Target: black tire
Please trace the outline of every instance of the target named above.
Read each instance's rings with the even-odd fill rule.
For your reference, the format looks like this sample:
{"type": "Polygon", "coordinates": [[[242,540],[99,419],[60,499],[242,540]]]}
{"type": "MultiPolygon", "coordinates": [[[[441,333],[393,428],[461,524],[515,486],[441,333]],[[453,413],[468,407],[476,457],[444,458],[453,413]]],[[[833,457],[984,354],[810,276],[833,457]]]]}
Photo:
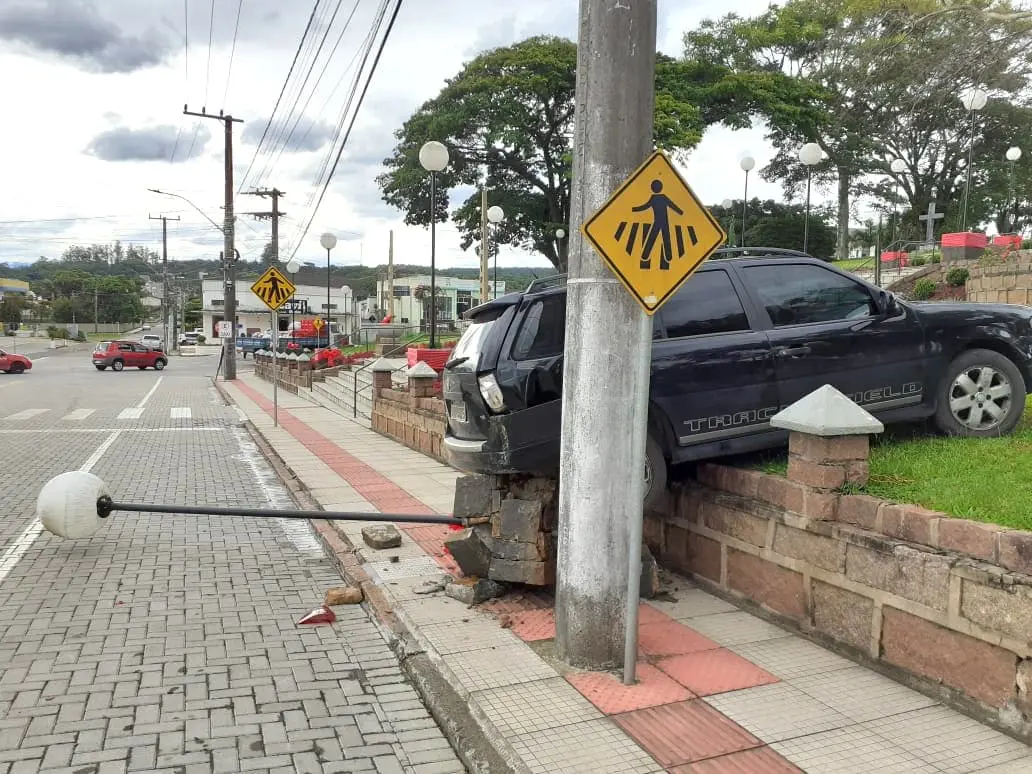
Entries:
{"type": "Polygon", "coordinates": [[[643,504],[646,511],[658,505],[666,493],[668,475],[667,464],[659,445],[651,435],[647,437],[645,460],[645,492],[643,504]]]}
{"type": "Polygon", "coordinates": [[[166,365],[166,361],[160,358],[155,361],[154,366],[155,370],[163,370],[166,365]]]}
{"type": "Polygon", "coordinates": [[[96,366],[95,366],[98,371],[102,371],[106,370],[106,366],[102,365],[98,365],[96,366]]]}
{"type": "Polygon", "coordinates": [[[13,363],[10,368],[9,373],[17,375],[24,373],[25,369],[23,363],[13,363]]]}
{"type": "Polygon", "coordinates": [[[973,349],[961,353],[949,365],[945,376],[938,388],[937,405],[934,421],[938,429],[947,435],[963,437],[997,437],[1012,432],[1024,412],[1026,389],[1021,372],[1007,357],[991,350],[973,349]]]}
{"type": "Polygon", "coordinates": [[[111,366],[113,371],[122,371],[124,367],[124,361],[120,360],[115,360],[111,366]]]}

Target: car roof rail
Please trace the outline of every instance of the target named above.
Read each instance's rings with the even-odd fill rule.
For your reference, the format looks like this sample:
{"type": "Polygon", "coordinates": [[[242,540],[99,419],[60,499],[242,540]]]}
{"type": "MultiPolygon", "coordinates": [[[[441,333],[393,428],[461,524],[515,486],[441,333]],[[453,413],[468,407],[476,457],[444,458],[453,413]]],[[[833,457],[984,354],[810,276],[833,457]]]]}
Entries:
{"type": "Polygon", "coordinates": [[[726,247],[720,248],[714,252],[712,258],[756,258],[779,257],[813,258],[813,256],[803,251],[791,249],[756,246],[757,247],[726,247]]]}
{"type": "Polygon", "coordinates": [[[528,294],[545,290],[557,287],[561,287],[565,285],[567,281],[567,275],[563,273],[540,278],[535,278],[530,284],[524,292],[528,294]]]}

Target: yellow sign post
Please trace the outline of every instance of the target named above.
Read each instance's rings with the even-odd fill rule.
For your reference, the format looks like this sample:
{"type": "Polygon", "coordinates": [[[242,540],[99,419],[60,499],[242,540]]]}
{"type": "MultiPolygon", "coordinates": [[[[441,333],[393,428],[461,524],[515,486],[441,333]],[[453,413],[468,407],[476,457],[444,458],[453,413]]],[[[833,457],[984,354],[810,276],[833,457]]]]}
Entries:
{"type": "Polygon", "coordinates": [[[296,289],[293,283],[280,271],[274,266],[270,266],[251,287],[251,291],[264,302],[272,312],[277,312],[296,289]]]}
{"type": "Polygon", "coordinates": [[[697,197],[663,152],[657,150],[623,184],[582,228],[583,234],[648,315],[653,315],[727,238],[725,232],[697,197]]]}

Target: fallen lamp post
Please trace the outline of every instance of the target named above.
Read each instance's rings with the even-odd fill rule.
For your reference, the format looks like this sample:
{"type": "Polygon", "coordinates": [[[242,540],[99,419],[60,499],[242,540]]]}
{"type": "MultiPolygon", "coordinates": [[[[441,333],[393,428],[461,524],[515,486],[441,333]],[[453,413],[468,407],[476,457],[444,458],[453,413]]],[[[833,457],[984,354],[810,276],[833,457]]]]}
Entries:
{"type": "Polygon", "coordinates": [[[58,475],[45,484],[38,497],[36,512],[41,524],[48,532],[66,539],[89,538],[100,529],[104,520],[117,511],[125,512],[296,519],[338,521],[366,521],[467,526],[465,521],[451,516],[439,514],[393,514],[373,512],[330,511],[209,506],[165,505],[117,502],[112,499],[103,480],[94,474],[81,471],[72,471],[58,475]]]}

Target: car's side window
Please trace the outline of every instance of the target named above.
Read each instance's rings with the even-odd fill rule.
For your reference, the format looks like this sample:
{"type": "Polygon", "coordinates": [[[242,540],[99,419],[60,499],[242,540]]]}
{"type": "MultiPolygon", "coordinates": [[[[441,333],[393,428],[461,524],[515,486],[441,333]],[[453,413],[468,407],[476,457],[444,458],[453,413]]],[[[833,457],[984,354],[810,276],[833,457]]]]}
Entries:
{"type": "Polygon", "coordinates": [[[865,286],[836,272],[819,266],[802,264],[748,266],[744,268],[746,278],[761,300],[773,324],[777,327],[865,318],[877,314],[877,308],[871,294],[865,286]]]}
{"type": "Polygon", "coordinates": [[[711,270],[698,273],[691,277],[670,301],[663,306],[661,313],[668,339],[749,330],[750,326],[744,307],[728,274],[722,270],[711,270]]]}
{"type": "Polygon", "coordinates": [[[561,354],[564,346],[565,328],[565,294],[558,294],[532,302],[526,312],[518,334],[512,348],[512,359],[517,360],[525,360],[556,356],[561,354]]]}
{"type": "Polygon", "coordinates": [[[132,351],[132,345],[130,344],[120,344],[119,346],[119,350],[122,351],[132,351]]]}

